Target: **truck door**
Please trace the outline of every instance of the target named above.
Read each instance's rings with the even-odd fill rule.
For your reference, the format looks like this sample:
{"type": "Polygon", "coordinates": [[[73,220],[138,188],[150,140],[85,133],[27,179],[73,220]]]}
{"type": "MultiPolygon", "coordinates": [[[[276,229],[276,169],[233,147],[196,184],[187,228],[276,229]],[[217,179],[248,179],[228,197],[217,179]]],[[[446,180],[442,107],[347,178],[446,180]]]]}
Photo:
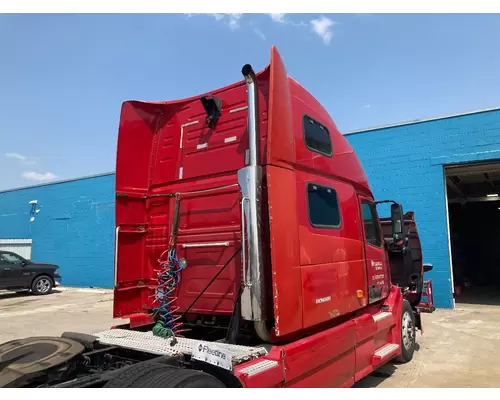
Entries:
{"type": "Polygon", "coordinates": [[[383,238],[380,223],[374,202],[369,198],[360,196],[359,198],[364,236],[365,258],[367,272],[368,292],[368,302],[373,303],[384,297],[388,294],[389,288],[388,264],[383,243],[383,238]]]}
{"type": "Polygon", "coordinates": [[[0,273],[1,281],[0,285],[5,288],[6,287],[10,287],[23,286],[24,283],[22,277],[22,273],[21,258],[14,254],[10,252],[0,252],[0,273]]]}

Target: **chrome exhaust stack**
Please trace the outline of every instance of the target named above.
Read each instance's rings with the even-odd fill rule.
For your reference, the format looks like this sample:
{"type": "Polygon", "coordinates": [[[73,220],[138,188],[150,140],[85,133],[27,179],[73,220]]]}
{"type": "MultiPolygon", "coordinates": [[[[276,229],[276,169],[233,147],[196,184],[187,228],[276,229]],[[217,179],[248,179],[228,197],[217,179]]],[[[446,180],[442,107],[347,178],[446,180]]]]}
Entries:
{"type": "Polygon", "coordinates": [[[249,166],[256,166],[259,164],[260,148],[260,128],[259,121],[258,98],[258,87],[256,75],[251,65],[247,64],[242,68],[242,73],[245,79],[247,90],[248,121],[249,149],[249,166]]]}
{"type": "Polygon", "coordinates": [[[242,219],[242,277],[243,289],[241,297],[241,315],[244,320],[255,322],[256,331],[260,338],[268,342],[269,336],[265,326],[266,315],[265,304],[265,290],[261,232],[261,207],[262,185],[262,169],[260,165],[260,126],[258,104],[258,91],[256,75],[251,66],[247,64],[242,69],[242,73],[245,79],[247,90],[249,147],[246,166],[238,171],[238,182],[243,196],[241,205],[242,219]]]}

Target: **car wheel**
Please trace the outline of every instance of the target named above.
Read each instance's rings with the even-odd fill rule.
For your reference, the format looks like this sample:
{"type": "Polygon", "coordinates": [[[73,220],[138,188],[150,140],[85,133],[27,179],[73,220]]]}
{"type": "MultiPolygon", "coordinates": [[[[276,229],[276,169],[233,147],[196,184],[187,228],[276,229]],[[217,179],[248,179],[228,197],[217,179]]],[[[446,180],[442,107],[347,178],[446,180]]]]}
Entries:
{"type": "Polygon", "coordinates": [[[44,295],[49,294],[52,290],[53,286],[53,282],[51,278],[47,276],[39,276],[33,281],[32,286],[32,290],[33,294],[38,295],[44,295]]]}

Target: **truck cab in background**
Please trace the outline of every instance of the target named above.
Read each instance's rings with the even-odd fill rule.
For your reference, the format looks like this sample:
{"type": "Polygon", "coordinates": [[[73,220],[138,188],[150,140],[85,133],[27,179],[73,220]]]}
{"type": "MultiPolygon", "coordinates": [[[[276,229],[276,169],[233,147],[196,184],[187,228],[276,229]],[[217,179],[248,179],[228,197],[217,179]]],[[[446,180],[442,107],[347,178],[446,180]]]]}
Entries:
{"type": "Polygon", "coordinates": [[[405,299],[419,312],[416,314],[417,322],[417,328],[422,329],[420,318],[420,312],[432,312],[435,310],[432,292],[432,280],[425,280],[423,275],[433,269],[433,265],[428,263],[424,263],[422,250],[414,213],[410,212],[403,214],[402,206],[394,201],[387,200],[385,201],[377,201],[376,204],[391,203],[391,218],[381,218],[382,228],[391,271],[391,282],[399,287],[403,294],[405,299]]]}
{"type": "MultiPolygon", "coordinates": [[[[67,375],[57,378],[47,373],[43,385],[63,387],[288,387],[348,387],[395,357],[406,363],[413,358],[417,328],[422,328],[419,306],[423,289],[423,264],[420,245],[412,213],[403,215],[402,206],[392,201],[390,218],[380,219],[368,180],[357,156],[322,105],[296,81],[289,77],[277,49],[272,47],[270,64],[257,74],[249,64],[241,68],[244,80],[193,98],[164,102],[127,101],[122,106],[117,149],[114,317],[129,320],[125,324],[90,338],[71,333],[64,334],[64,343],[73,342],[74,358],[66,350],[67,375]]],[[[8,382],[27,382],[16,375],[8,382]]]]}

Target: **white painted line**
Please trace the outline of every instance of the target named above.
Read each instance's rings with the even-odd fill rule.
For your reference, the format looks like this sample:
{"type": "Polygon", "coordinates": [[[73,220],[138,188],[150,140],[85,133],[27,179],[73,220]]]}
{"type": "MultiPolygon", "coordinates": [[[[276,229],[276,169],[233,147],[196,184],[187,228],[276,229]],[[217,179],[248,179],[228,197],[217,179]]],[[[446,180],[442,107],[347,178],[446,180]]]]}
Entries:
{"type": "Polygon", "coordinates": [[[236,136],[232,136],[232,137],[225,138],[224,143],[229,143],[237,140],[237,137],[236,136]]]}
{"type": "Polygon", "coordinates": [[[238,108],[232,109],[228,112],[230,113],[233,113],[245,110],[249,107],[247,106],[243,106],[238,108]]]}
{"type": "Polygon", "coordinates": [[[180,147],[178,148],[182,149],[183,147],[183,138],[184,128],[189,126],[197,124],[199,121],[197,120],[195,121],[189,122],[182,125],[181,126],[180,144],[180,147]]]}
{"type": "Polygon", "coordinates": [[[181,126],[181,127],[185,127],[197,124],[199,121],[197,120],[195,121],[189,122],[182,125],[181,126]]]}
{"type": "Polygon", "coordinates": [[[230,242],[211,242],[207,243],[193,243],[183,244],[182,247],[185,248],[190,248],[209,247],[221,247],[219,246],[225,247],[229,247],[230,242]]]}

